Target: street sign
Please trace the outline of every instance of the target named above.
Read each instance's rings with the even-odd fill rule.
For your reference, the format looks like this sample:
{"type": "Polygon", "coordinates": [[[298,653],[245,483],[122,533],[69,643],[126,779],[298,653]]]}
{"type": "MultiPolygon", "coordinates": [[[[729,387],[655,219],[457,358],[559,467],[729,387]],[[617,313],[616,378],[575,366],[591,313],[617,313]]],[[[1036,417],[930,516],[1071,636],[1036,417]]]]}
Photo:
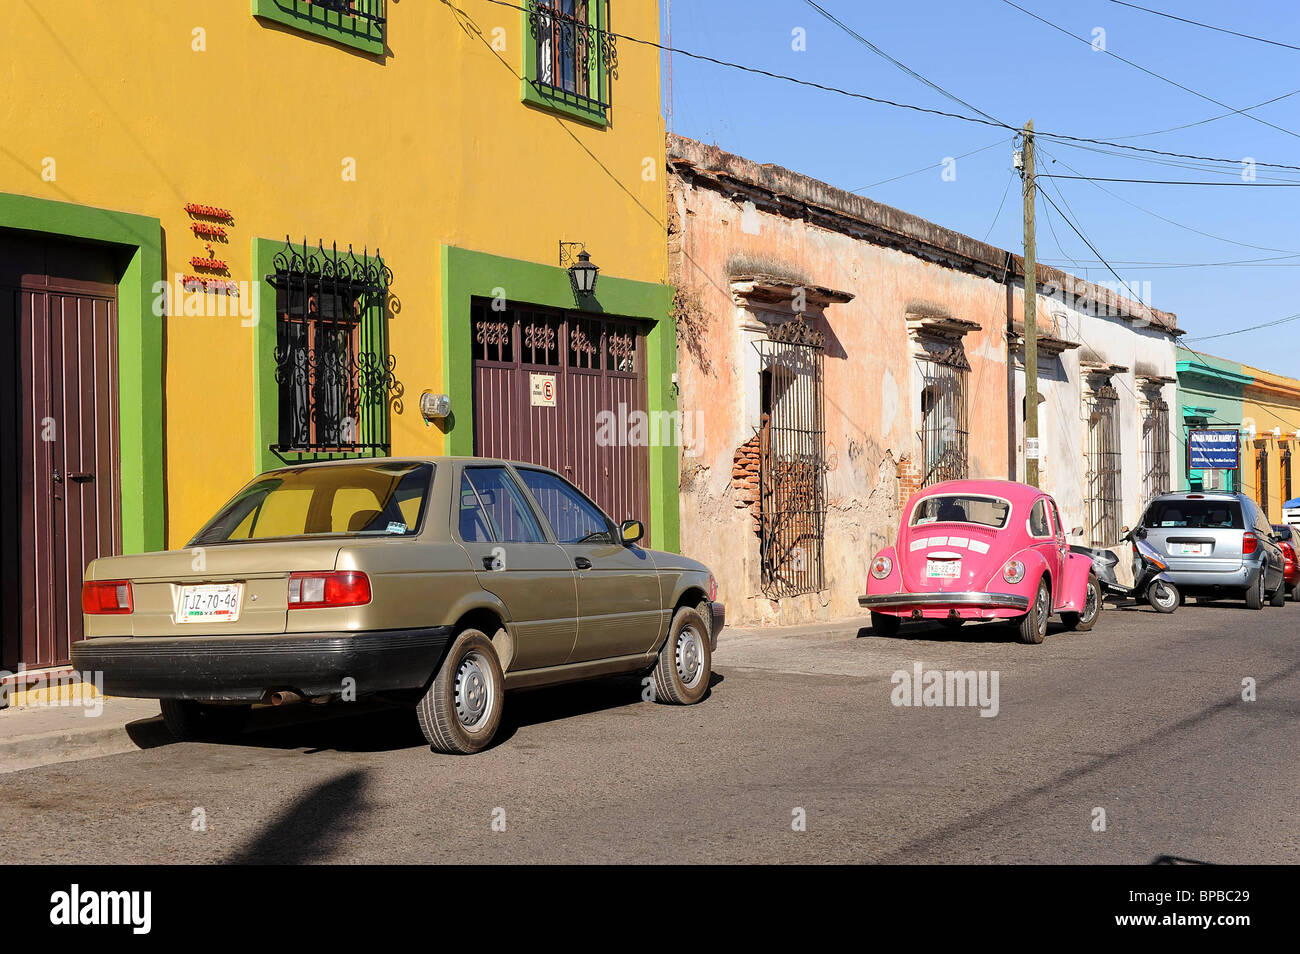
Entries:
{"type": "Polygon", "coordinates": [[[556,374],[532,373],[530,377],[530,389],[531,405],[537,407],[555,407],[557,403],[556,398],[556,374]]]}
{"type": "Polygon", "coordinates": [[[1235,470],[1239,467],[1240,455],[1240,435],[1236,429],[1190,429],[1188,436],[1189,469],[1235,470]]]}

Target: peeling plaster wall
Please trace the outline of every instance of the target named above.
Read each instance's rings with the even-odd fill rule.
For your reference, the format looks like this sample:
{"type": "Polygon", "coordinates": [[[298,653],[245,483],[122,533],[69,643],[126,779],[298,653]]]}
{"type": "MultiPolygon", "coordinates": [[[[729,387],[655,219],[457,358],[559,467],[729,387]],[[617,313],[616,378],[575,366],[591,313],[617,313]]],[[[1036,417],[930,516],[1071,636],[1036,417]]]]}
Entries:
{"type": "Polygon", "coordinates": [[[857,596],[864,591],[867,565],[877,549],[895,540],[900,511],[897,464],[918,454],[919,386],[906,314],[918,301],[938,305],[953,317],[980,323],[963,341],[969,363],[970,475],[1005,479],[1008,465],[1005,287],[994,280],[962,272],[772,212],[673,175],[670,186],[670,246],[674,283],[697,312],[690,323],[679,321],[679,404],[685,411],[699,411],[695,444],[682,455],[681,506],[683,552],[708,564],[716,576],[731,619],[741,623],[810,621],[859,614],[857,596]],[[820,593],[771,602],[762,594],[759,542],[751,509],[733,488],[736,451],[753,437],[759,425],[757,364],[744,326],[752,321],[731,290],[738,263],[855,295],[849,303],[827,305],[816,324],[827,333],[824,396],[828,510],[825,528],[825,589],[820,593]]]}

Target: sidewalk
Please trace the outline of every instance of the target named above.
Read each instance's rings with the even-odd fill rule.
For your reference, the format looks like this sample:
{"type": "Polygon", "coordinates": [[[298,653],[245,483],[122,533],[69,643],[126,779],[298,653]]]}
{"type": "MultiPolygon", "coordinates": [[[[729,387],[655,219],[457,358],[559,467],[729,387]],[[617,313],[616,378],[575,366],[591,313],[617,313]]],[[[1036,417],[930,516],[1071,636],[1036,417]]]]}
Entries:
{"type": "Polygon", "coordinates": [[[157,700],[109,698],[94,700],[93,707],[65,704],[12,706],[0,710],[0,774],[56,763],[123,753],[167,743],[172,739],[162,722],[157,700]]]}

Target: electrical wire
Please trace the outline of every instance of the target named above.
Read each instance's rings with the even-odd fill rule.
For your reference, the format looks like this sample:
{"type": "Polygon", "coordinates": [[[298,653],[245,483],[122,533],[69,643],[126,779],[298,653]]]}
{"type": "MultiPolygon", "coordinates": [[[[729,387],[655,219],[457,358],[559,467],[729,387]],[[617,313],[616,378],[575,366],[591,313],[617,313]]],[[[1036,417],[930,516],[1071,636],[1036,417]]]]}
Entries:
{"type": "Polygon", "coordinates": [[[1300,46],[1298,46],[1267,38],[1239,32],[1167,13],[1123,0],[1110,0],[1110,2],[1158,16],[1178,21],[1184,23],[1258,42],[1293,50],[1300,51],[1300,46]]]}
{"type": "Polygon", "coordinates": [[[1219,187],[1237,187],[1258,188],[1281,187],[1300,187],[1300,182],[1236,182],[1150,179],[1052,174],[1041,174],[1035,178],[1070,179],[1087,179],[1091,181],[1159,185],[1173,185],[1219,187]]]}

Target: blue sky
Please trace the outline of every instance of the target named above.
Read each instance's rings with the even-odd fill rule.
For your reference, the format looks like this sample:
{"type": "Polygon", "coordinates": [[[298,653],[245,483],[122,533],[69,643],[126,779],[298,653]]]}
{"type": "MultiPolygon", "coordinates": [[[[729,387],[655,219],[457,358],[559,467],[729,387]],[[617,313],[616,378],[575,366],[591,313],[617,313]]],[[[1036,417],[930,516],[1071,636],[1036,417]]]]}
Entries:
{"type": "MultiPolygon", "coordinates": [[[[1103,0],[1014,0],[1021,6],[1089,41],[1102,28],[1106,49],[1226,105],[1227,109],[1176,88],[1033,19],[1001,0],[936,0],[931,3],[817,0],[825,8],[894,58],[984,112],[1013,126],[1033,117],[1037,130],[1110,140],[1175,152],[1300,166],[1300,53],[1172,21],[1103,0]],[[1294,91],[1298,94],[1249,112],[1295,135],[1239,115],[1205,120],[1294,91]],[[1189,123],[1202,124],[1156,135],[1141,135],[1189,123]]],[[[1012,179],[1010,131],[868,103],[676,56],[673,62],[673,130],[757,161],[774,162],[1018,252],[1022,246],[1020,182],[1012,179]],[[943,181],[941,163],[957,156],[955,181],[943,181]]],[[[1196,339],[1300,314],[1300,189],[1168,186],[1102,182],[1057,179],[1039,182],[1122,277],[1156,307],[1177,313],[1190,345],[1199,350],[1300,377],[1300,321],[1214,340],[1196,339]],[[1233,267],[1145,268],[1136,263],[1215,263],[1276,259],[1233,267]]],[[[880,97],[953,112],[969,112],[879,57],[799,0],[676,0],[671,7],[673,46],[880,97]],[[794,50],[794,30],[805,30],[806,51],[794,50]]],[[[1145,7],[1300,46],[1300,6],[1283,0],[1133,0],[1145,7]]],[[[1118,157],[1039,139],[1038,172],[1108,177],[1240,182],[1240,166],[1218,172],[1118,157]]],[[[1115,280],[1055,210],[1040,197],[1037,214],[1039,259],[1100,282],[1115,280]]],[[[1255,167],[1258,183],[1274,178],[1300,182],[1300,172],[1255,167]]]]}

